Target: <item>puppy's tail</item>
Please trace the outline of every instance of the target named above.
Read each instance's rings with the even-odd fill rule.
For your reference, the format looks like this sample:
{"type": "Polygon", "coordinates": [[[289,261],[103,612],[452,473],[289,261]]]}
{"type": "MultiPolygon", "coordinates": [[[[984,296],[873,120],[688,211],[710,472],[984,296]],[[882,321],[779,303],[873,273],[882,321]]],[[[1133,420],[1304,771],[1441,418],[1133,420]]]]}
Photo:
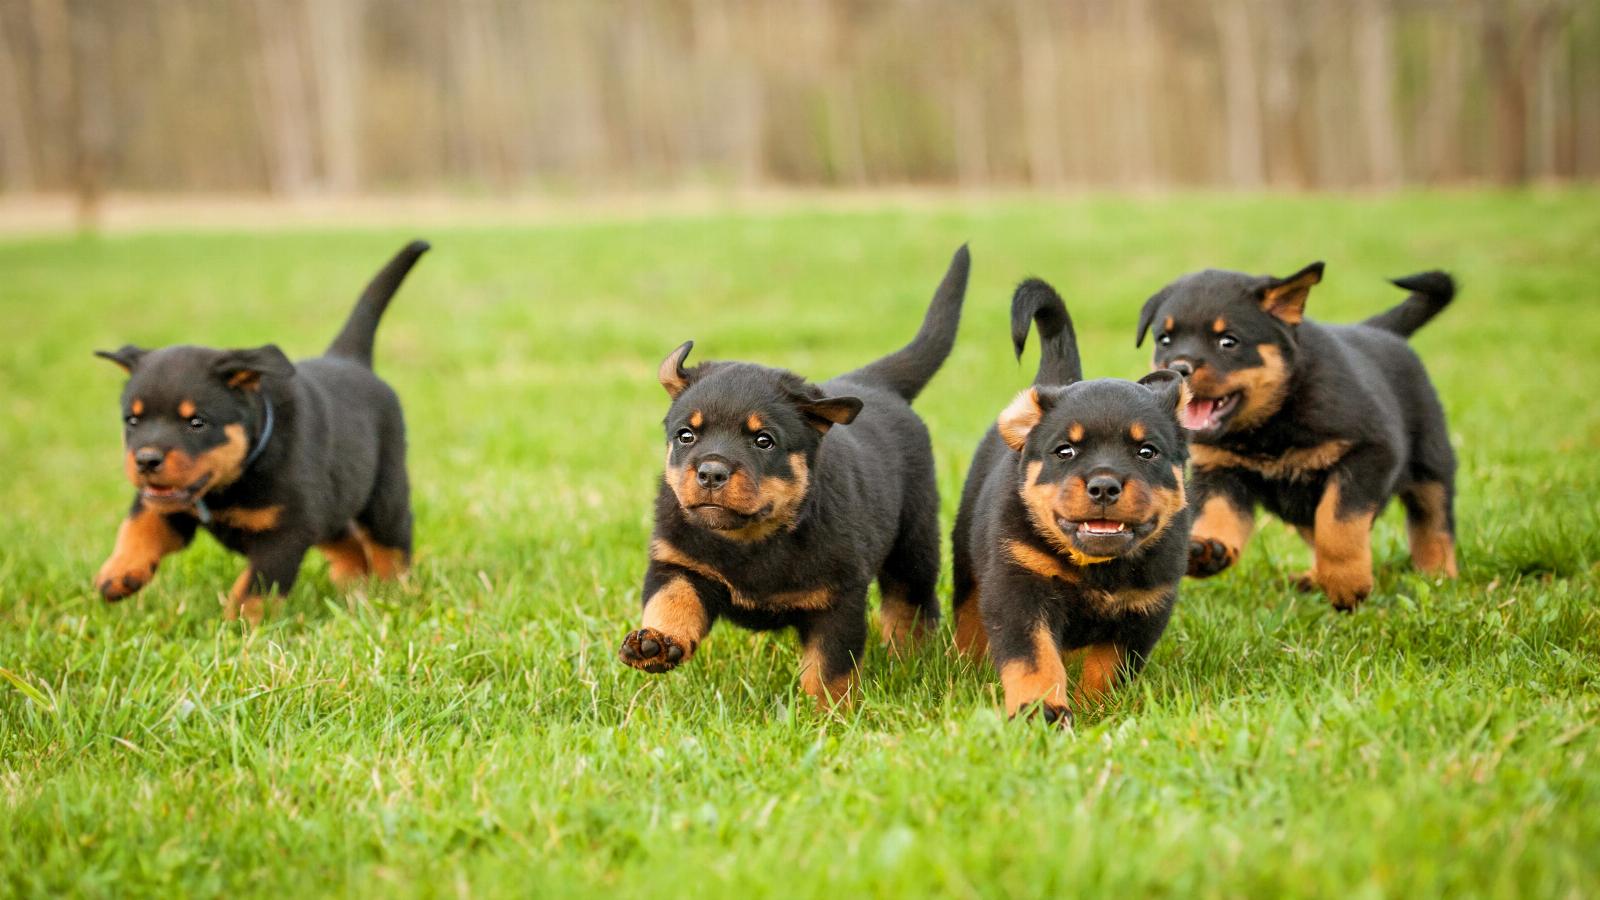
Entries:
{"type": "Polygon", "coordinates": [[[929,306],[917,335],[908,345],[843,377],[889,388],[910,402],[915,398],[936,373],[951,351],[959,323],[970,267],[970,255],[966,245],[962,245],[954,254],[948,269],[929,306]]]}
{"type": "Polygon", "coordinates": [[[407,245],[377,273],[362,294],[340,333],[328,347],[326,355],[351,359],[371,368],[373,363],[373,342],[378,323],[391,299],[415,263],[431,247],[426,241],[416,240],[407,245]]]}
{"type": "Polygon", "coordinates": [[[1451,276],[1442,271],[1430,271],[1395,279],[1391,283],[1412,292],[1404,301],[1388,310],[1367,319],[1363,324],[1408,338],[1449,305],[1455,294],[1456,286],[1451,276]]]}
{"type": "Polygon", "coordinates": [[[1014,350],[1020,361],[1031,325],[1037,327],[1041,342],[1041,353],[1039,367],[1034,381],[1035,385],[1064,385],[1082,380],[1082,368],[1073,325],[1063,300],[1049,284],[1037,277],[1021,282],[1014,293],[1011,310],[1011,327],[1014,350]]]}

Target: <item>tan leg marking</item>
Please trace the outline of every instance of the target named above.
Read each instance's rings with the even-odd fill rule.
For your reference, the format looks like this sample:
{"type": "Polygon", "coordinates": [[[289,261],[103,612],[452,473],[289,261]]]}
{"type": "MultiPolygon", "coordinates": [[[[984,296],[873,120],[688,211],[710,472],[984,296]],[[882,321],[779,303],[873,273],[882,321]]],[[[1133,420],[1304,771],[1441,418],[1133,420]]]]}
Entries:
{"type": "Polygon", "coordinates": [[[1408,514],[1408,542],[1413,563],[1418,570],[1431,574],[1440,574],[1453,578],[1458,575],[1453,536],[1449,530],[1446,504],[1447,492],[1442,483],[1429,483],[1416,486],[1410,492],[1410,499],[1421,508],[1422,515],[1414,522],[1408,514]]]}
{"type": "Polygon", "coordinates": [[[1200,541],[1213,540],[1222,544],[1229,556],[1229,564],[1236,562],[1253,531],[1254,521],[1253,516],[1239,508],[1227,497],[1219,495],[1211,497],[1203,504],[1191,530],[1191,539],[1200,541]]]}
{"type": "Polygon", "coordinates": [[[817,701],[818,708],[822,710],[833,708],[849,708],[853,703],[857,682],[857,672],[853,666],[849,672],[824,679],[824,657],[820,647],[821,639],[814,637],[805,645],[802,656],[800,676],[803,690],[817,701]]]}
{"type": "Polygon", "coordinates": [[[978,586],[974,585],[964,602],[957,603],[954,612],[955,617],[954,640],[958,651],[975,660],[980,660],[986,656],[988,651],[988,639],[981,615],[978,586]]]}
{"type": "Polygon", "coordinates": [[[642,619],[643,627],[657,630],[679,642],[685,649],[685,660],[692,655],[709,630],[709,618],[700,598],[686,578],[678,577],[670,580],[654,593],[645,604],[642,619]]]}
{"type": "Polygon", "coordinates": [[[1349,518],[1340,518],[1337,513],[1340,495],[1339,481],[1332,477],[1316,509],[1313,534],[1314,558],[1312,577],[1337,609],[1352,610],[1371,593],[1373,582],[1371,548],[1371,529],[1374,516],[1372,511],[1359,512],[1349,518]]]}
{"type": "Polygon", "coordinates": [[[95,579],[96,589],[108,600],[121,600],[144,587],[153,577],[161,559],[183,547],[183,541],[160,513],[147,509],[141,509],[122,522],[119,527],[113,551],[100,568],[95,579]]]}
{"type": "Polygon", "coordinates": [[[374,577],[385,580],[397,579],[408,571],[410,564],[410,555],[403,549],[385,546],[373,540],[365,530],[357,528],[356,535],[362,544],[369,562],[369,570],[374,577]]]}
{"type": "Polygon", "coordinates": [[[1047,627],[1041,623],[1035,627],[1033,634],[1034,651],[1031,659],[1007,661],[1000,671],[1008,716],[1014,716],[1025,707],[1035,703],[1062,710],[1067,709],[1067,692],[1066,675],[1060,652],[1047,627]]]}
{"type": "Polygon", "coordinates": [[[1095,703],[1113,687],[1119,675],[1125,656],[1124,648],[1114,643],[1103,643],[1090,646],[1086,651],[1077,696],[1079,703],[1095,703]]]}
{"type": "Polygon", "coordinates": [[[368,574],[370,566],[365,543],[352,531],[329,542],[317,544],[317,549],[328,559],[330,578],[336,583],[343,584],[363,578],[368,574]]]}
{"type": "Polygon", "coordinates": [[[907,600],[904,589],[894,587],[882,592],[880,607],[880,630],[883,644],[893,652],[898,652],[901,648],[911,649],[919,646],[926,640],[929,628],[921,613],[920,609],[907,600]]]}
{"type": "Polygon", "coordinates": [[[253,627],[260,625],[265,615],[266,599],[254,590],[254,569],[248,565],[235,582],[224,605],[223,615],[225,620],[232,621],[242,618],[253,627]]]}

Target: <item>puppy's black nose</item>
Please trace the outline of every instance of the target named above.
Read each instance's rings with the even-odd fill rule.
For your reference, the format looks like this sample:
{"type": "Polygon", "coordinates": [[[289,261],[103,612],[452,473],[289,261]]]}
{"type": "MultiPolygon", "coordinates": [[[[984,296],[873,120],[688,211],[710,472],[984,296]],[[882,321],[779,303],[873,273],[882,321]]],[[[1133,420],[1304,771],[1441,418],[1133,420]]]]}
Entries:
{"type": "Polygon", "coordinates": [[[696,477],[699,484],[709,490],[715,490],[724,486],[730,478],[731,470],[727,463],[714,459],[709,459],[700,463],[696,471],[696,477]]]}
{"type": "Polygon", "coordinates": [[[136,466],[141,473],[150,473],[160,468],[165,458],[165,453],[153,447],[145,447],[137,450],[134,455],[136,466]]]}
{"type": "Polygon", "coordinates": [[[1193,374],[1194,368],[1190,361],[1183,359],[1177,359],[1168,363],[1166,367],[1170,370],[1176,372],[1186,378],[1193,374]]]}
{"type": "Polygon", "coordinates": [[[1087,492],[1092,500],[1106,505],[1117,501],[1122,491],[1122,482],[1114,476],[1102,474],[1091,477],[1087,483],[1087,492]]]}

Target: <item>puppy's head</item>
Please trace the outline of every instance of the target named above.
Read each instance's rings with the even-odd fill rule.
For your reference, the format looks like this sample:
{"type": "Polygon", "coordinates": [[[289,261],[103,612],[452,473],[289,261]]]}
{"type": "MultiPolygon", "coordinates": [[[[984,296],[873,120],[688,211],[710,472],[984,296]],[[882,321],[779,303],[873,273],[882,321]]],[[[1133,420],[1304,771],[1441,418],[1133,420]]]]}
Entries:
{"type": "Polygon", "coordinates": [[[1152,373],[1137,383],[1112,379],[1089,380],[1064,387],[1035,386],[1021,393],[999,416],[998,431],[1007,444],[1022,455],[1019,489],[1034,530],[1081,565],[1134,555],[1160,536],[1185,505],[1183,470],[1188,448],[1178,420],[1189,398],[1182,378],[1170,371],[1152,373]]]}
{"type": "Polygon", "coordinates": [[[659,379],[673,401],[664,422],[668,448],[664,476],[688,521],[733,540],[755,541],[794,526],[811,485],[810,473],[819,445],[831,427],[850,424],[863,405],[854,397],[825,397],[821,390],[793,373],[745,363],[713,362],[685,369],[683,362],[693,344],[680,345],[661,365],[659,379]]]}
{"type": "Polygon", "coordinates": [[[259,425],[259,393],[270,380],[289,378],[295,368],[275,345],[252,349],[222,350],[191,346],[177,346],[147,351],[131,346],[95,354],[121,366],[130,375],[122,394],[125,473],[149,505],[174,509],[188,507],[207,491],[227,486],[238,479],[259,425]]]}
{"type": "Polygon", "coordinates": [[[1194,395],[1183,424],[1200,440],[1259,427],[1280,409],[1288,390],[1296,352],[1295,330],[1302,320],[1309,289],[1321,280],[1323,263],[1317,262],[1286,278],[1213,270],[1189,274],[1167,286],[1146,302],[1141,313],[1136,344],[1142,344],[1147,332],[1154,331],[1153,368],[1173,370],[1186,377],[1194,395]]]}

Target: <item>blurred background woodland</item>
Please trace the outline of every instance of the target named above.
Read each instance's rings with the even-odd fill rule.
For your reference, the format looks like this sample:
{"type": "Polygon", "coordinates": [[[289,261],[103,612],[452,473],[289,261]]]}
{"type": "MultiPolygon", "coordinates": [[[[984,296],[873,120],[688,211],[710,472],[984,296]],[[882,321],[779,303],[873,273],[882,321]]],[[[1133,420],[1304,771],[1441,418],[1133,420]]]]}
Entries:
{"type": "Polygon", "coordinates": [[[652,189],[693,184],[763,187],[1159,188],[1184,187],[1335,189],[1592,179],[1600,172],[1600,3],[1595,0],[1081,0],[996,2],[825,0],[595,0],[591,2],[349,0],[0,0],[0,193],[74,195],[89,212],[104,193],[253,193],[281,197],[441,191],[483,193],[652,189]]]}

